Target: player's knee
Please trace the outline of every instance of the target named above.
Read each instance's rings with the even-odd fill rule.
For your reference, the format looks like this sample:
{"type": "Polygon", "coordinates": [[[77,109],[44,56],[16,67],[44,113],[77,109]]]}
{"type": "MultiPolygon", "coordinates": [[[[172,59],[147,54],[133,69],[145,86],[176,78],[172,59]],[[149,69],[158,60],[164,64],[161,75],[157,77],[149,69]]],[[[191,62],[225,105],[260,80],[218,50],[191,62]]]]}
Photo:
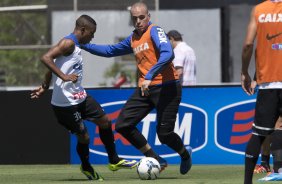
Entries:
{"type": "Polygon", "coordinates": [[[246,158],[258,158],[261,148],[261,146],[265,138],[264,136],[260,136],[256,135],[253,134],[250,139],[246,148],[245,155],[246,158]]]}
{"type": "Polygon", "coordinates": [[[125,124],[117,122],[115,126],[115,129],[118,133],[123,134],[127,132],[129,127],[130,126],[128,126],[125,124]]]}
{"type": "Polygon", "coordinates": [[[111,127],[111,120],[107,117],[109,116],[104,115],[104,116],[96,121],[96,124],[102,129],[106,129],[110,127],[111,127]]]}
{"type": "Polygon", "coordinates": [[[164,133],[159,133],[157,134],[159,139],[162,144],[167,144],[172,140],[171,136],[172,138],[172,132],[168,132],[164,133]]]}
{"type": "Polygon", "coordinates": [[[79,143],[85,144],[89,144],[90,143],[90,139],[88,133],[83,133],[85,134],[78,134],[76,135],[79,143]]]}
{"type": "Polygon", "coordinates": [[[112,126],[111,121],[106,121],[108,122],[105,122],[99,125],[99,128],[104,129],[106,129],[111,128],[111,124],[112,126]]]}

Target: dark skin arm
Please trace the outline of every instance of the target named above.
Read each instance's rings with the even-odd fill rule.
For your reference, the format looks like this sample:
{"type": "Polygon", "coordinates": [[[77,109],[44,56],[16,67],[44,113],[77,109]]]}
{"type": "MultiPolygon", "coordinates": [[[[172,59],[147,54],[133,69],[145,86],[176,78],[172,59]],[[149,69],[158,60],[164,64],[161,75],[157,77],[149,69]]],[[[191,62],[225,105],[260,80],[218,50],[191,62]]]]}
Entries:
{"type": "Polygon", "coordinates": [[[251,60],[251,58],[253,51],[254,40],[255,40],[257,28],[257,24],[255,18],[254,10],[253,8],[247,31],[247,33],[243,47],[242,54],[242,60],[241,77],[241,81],[242,89],[249,95],[255,94],[254,93],[254,91],[251,86],[251,78],[248,72],[249,65],[251,60]]]}
{"type": "Polygon", "coordinates": [[[31,92],[31,99],[38,98],[47,90],[48,90],[52,77],[52,72],[64,81],[64,82],[69,81],[76,82],[79,75],[75,74],[66,75],[55,65],[54,61],[57,57],[70,55],[74,51],[75,47],[75,43],[71,40],[67,39],[62,39],[58,44],[53,47],[46,53],[41,57],[41,61],[46,65],[49,70],[45,75],[45,79],[41,86],[31,92]]]}
{"type": "Polygon", "coordinates": [[[32,91],[30,95],[32,99],[37,98],[38,98],[47,90],[48,90],[52,77],[52,73],[53,72],[49,71],[45,74],[45,79],[41,86],[40,86],[37,88],[33,90],[32,91]]]}
{"type": "Polygon", "coordinates": [[[60,56],[65,56],[69,55],[73,52],[75,48],[75,44],[72,40],[66,39],[62,39],[58,44],[53,47],[46,53],[41,57],[41,60],[49,69],[51,71],[64,81],[71,81],[75,82],[76,81],[78,76],[75,74],[67,75],[65,74],[55,65],[54,60],[55,59],[60,56]]]}
{"type": "Polygon", "coordinates": [[[251,95],[256,93],[257,82],[256,81],[256,74],[255,72],[253,79],[253,81],[251,83],[251,95]]]}

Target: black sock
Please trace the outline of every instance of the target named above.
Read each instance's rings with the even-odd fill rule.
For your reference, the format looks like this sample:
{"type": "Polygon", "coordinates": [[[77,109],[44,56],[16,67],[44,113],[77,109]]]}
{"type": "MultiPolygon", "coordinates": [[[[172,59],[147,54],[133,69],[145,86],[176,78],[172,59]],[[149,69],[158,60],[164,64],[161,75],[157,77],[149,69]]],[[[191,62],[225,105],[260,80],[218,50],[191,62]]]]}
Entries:
{"type": "Polygon", "coordinates": [[[265,137],[254,135],[252,135],[249,141],[246,149],[245,158],[245,171],[244,180],[244,184],[252,184],[253,172],[254,169],[257,162],[261,147],[262,143],[265,138],[265,137]]]}
{"type": "Polygon", "coordinates": [[[108,154],[109,161],[111,164],[115,164],[119,162],[121,160],[118,155],[116,151],[114,140],[114,136],[112,131],[111,126],[109,128],[103,129],[99,127],[99,132],[100,138],[103,143],[108,154]]]}
{"type": "Polygon", "coordinates": [[[174,132],[166,133],[167,132],[163,133],[159,132],[158,135],[161,142],[161,143],[165,144],[176,152],[179,153],[184,149],[184,150],[185,151],[180,154],[181,158],[185,160],[190,158],[190,156],[187,150],[186,150],[184,145],[183,142],[179,136],[179,135],[174,132]]]}
{"type": "Polygon", "coordinates": [[[270,155],[262,155],[261,160],[261,165],[265,167],[269,167],[269,165],[270,155]]]}
{"type": "Polygon", "coordinates": [[[159,157],[152,149],[150,149],[143,154],[147,157],[152,157],[158,160],[158,156],[159,157]]]}
{"type": "Polygon", "coordinates": [[[90,167],[89,156],[89,145],[87,144],[83,144],[78,142],[76,148],[78,154],[82,163],[82,167],[85,169],[89,167],[90,167]]]}
{"type": "Polygon", "coordinates": [[[281,145],[282,139],[282,130],[276,130],[272,133],[271,138],[271,149],[273,157],[273,169],[275,173],[278,173],[278,170],[281,171],[278,169],[282,168],[282,143],[281,145]]]}

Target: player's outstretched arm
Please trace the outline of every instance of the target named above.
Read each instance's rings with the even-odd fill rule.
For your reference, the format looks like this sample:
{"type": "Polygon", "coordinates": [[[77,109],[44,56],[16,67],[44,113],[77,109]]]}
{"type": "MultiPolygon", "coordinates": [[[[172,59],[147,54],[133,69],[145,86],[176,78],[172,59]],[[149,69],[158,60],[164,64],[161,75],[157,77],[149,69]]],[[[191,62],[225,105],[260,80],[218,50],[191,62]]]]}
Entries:
{"type": "Polygon", "coordinates": [[[81,45],[80,47],[84,50],[98,56],[107,57],[112,57],[124,55],[133,53],[130,42],[131,38],[131,34],[130,36],[118,43],[113,45],[104,45],[90,44],[92,43],[81,45]]]}

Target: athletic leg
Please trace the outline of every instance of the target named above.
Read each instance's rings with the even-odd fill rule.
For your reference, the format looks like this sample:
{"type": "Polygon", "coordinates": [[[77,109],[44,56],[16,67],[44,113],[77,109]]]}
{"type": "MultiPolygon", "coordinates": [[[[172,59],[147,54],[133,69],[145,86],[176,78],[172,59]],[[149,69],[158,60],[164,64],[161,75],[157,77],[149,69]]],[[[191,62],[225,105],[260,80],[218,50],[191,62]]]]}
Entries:
{"type": "Polygon", "coordinates": [[[250,139],[246,148],[245,155],[245,175],[244,184],[252,184],[253,171],[257,162],[260,152],[261,146],[265,138],[265,136],[261,136],[255,135],[253,134],[250,139]]]}
{"type": "Polygon", "coordinates": [[[101,140],[105,146],[105,148],[108,154],[109,162],[112,163],[116,163],[120,161],[120,160],[116,152],[114,141],[114,138],[111,126],[111,122],[107,116],[98,102],[90,96],[87,96],[87,97],[83,105],[81,105],[82,118],[92,122],[96,124],[99,128],[99,135],[101,140]]]}
{"type": "Polygon", "coordinates": [[[145,97],[141,96],[141,92],[140,88],[137,88],[134,93],[126,103],[121,112],[118,118],[116,125],[116,131],[118,132],[124,137],[136,148],[146,156],[151,157],[157,158],[158,160],[158,155],[154,152],[143,135],[137,130],[136,126],[153,108],[153,104],[150,102],[149,97],[145,97]]]}
{"type": "Polygon", "coordinates": [[[181,99],[181,93],[182,89],[180,84],[174,84],[176,83],[161,87],[152,89],[152,93],[149,93],[152,95],[151,99],[153,100],[157,110],[157,122],[158,120],[157,128],[157,132],[160,142],[167,145],[181,156],[181,163],[180,170],[181,174],[186,174],[190,169],[192,165],[191,159],[191,155],[192,151],[191,147],[186,147],[189,149],[186,149],[179,135],[174,132],[175,123],[178,110],[181,99]]]}
{"type": "Polygon", "coordinates": [[[278,107],[279,101],[278,94],[279,90],[267,89],[259,90],[258,92],[255,110],[255,115],[253,128],[253,132],[246,149],[245,156],[245,167],[244,184],[252,184],[253,172],[260,152],[261,146],[266,137],[272,133],[277,119],[278,119],[278,107]]]}
{"type": "MultiPolygon", "coordinates": [[[[261,150],[261,156],[262,154],[261,162],[261,166],[266,169],[264,170],[267,172],[271,172],[269,161],[270,161],[270,151],[271,139],[270,141],[271,136],[269,136],[271,135],[267,136],[263,143],[261,150]]],[[[276,122],[275,127],[275,129],[281,129],[282,131],[282,119],[280,115],[276,122]]]]}
{"type": "Polygon", "coordinates": [[[89,136],[81,115],[80,108],[79,106],[83,104],[84,103],[76,105],[67,107],[61,107],[53,106],[53,109],[58,120],[58,122],[71,132],[72,134],[76,135],[77,139],[77,144],[76,149],[78,154],[81,161],[81,167],[80,169],[82,173],[86,175],[86,177],[90,180],[103,180],[103,177],[101,176],[94,170],[89,161],[89,136]]]}
{"type": "Polygon", "coordinates": [[[271,144],[270,140],[270,136],[267,136],[264,141],[261,148],[261,166],[263,166],[264,167],[266,172],[271,172],[269,161],[270,161],[270,144],[271,144]]]}
{"type": "Polygon", "coordinates": [[[282,125],[281,110],[281,106],[279,110],[280,111],[280,115],[278,120],[275,125],[275,129],[273,133],[271,135],[271,143],[272,141],[271,147],[273,158],[273,165],[274,173],[271,174],[266,176],[266,177],[259,179],[259,181],[281,181],[282,179],[281,169],[282,165],[282,132],[282,125]]]}
{"type": "Polygon", "coordinates": [[[277,129],[272,133],[271,138],[272,143],[271,145],[271,149],[273,156],[273,168],[275,173],[278,173],[278,169],[282,174],[282,130],[277,129]]]}
{"type": "Polygon", "coordinates": [[[119,158],[118,154],[117,154],[115,145],[114,140],[115,142],[113,133],[111,120],[108,117],[104,112],[102,108],[98,102],[94,99],[92,97],[88,96],[85,103],[85,106],[81,109],[83,113],[82,114],[84,119],[86,119],[94,123],[98,126],[99,130],[99,135],[101,140],[105,146],[105,148],[108,154],[109,164],[109,169],[113,171],[115,171],[122,168],[133,168],[137,166],[137,161],[133,160],[132,161],[126,160],[119,158]]]}

